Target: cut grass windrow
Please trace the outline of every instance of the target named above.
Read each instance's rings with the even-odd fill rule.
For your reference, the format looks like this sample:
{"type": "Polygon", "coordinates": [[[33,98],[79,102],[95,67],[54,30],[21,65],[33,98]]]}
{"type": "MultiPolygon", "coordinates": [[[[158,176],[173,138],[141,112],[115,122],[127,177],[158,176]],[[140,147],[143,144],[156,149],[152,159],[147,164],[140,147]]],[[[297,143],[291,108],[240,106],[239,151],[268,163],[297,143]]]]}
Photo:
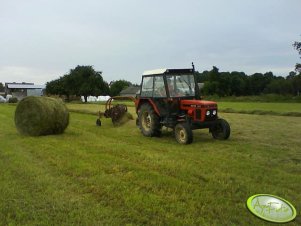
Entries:
{"type": "Polygon", "coordinates": [[[283,116],[290,116],[297,117],[301,117],[301,112],[277,112],[273,111],[255,110],[236,110],[231,108],[227,108],[225,109],[220,109],[219,112],[228,113],[233,113],[246,114],[263,115],[283,116]]]}

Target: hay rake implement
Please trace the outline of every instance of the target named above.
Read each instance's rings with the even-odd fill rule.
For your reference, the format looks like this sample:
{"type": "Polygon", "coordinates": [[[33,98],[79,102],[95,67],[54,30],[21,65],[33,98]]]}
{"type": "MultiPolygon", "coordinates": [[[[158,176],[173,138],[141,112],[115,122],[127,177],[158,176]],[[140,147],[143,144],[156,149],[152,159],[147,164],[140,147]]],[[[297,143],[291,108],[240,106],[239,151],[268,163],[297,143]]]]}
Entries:
{"type": "Polygon", "coordinates": [[[119,104],[119,103],[115,105],[112,102],[120,100],[121,101],[129,100],[135,102],[136,99],[134,97],[128,96],[116,96],[109,99],[108,99],[105,105],[105,112],[103,113],[99,111],[98,118],[96,121],[96,125],[99,126],[101,126],[101,122],[100,118],[103,116],[106,118],[111,118],[113,125],[116,126],[120,125],[122,119],[128,111],[127,106],[124,104],[119,104]]]}

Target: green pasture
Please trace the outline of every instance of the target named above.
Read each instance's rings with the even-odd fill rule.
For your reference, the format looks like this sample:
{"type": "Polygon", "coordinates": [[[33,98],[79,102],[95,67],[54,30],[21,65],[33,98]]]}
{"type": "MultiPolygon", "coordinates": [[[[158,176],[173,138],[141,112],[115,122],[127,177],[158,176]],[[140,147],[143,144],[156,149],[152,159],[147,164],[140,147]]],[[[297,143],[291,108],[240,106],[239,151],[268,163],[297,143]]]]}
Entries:
{"type": "Polygon", "coordinates": [[[301,117],[301,103],[274,103],[252,102],[217,102],[218,104],[219,109],[221,112],[234,113],[254,114],[265,115],[273,115],[292,116],[296,116],[301,117]]]}
{"type": "MultiPolygon", "coordinates": [[[[120,127],[114,127],[109,119],[102,119],[102,127],[95,126],[96,115],[91,115],[105,107],[94,104],[69,104],[68,108],[82,113],[71,112],[69,125],[64,134],[38,137],[26,137],[17,133],[13,120],[15,105],[0,104],[0,225],[205,225],[276,225],[261,220],[252,215],[246,208],[246,201],[249,196],[260,193],[270,193],[287,199],[296,207],[298,215],[294,221],[284,225],[301,225],[301,151],[301,121],[300,117],[220,113],[220,116],[228,120],[231,126],[232,132],[230,139],[225,141],[213,140],[207,129],[194,131],[194,142],[190,145],[185,146],[177,144],[170,130],[164,130],[161,138],[153,138],[143,137],[133,120],[120,127]]],[[[222,108],[226,107],[223,103],[219,103],[222,108]]],[[[133,114],[135,108],[129,108],[133,114]]]]}
{"type": "Polygon", "coordinates": [[[301,103],[272,103],[252,102],[217,102],[219,107],[221,110],[228,109],[233,109],[238,111],[241,110],[250,111],[257,110],[266,111],[270,111],[282,113],[295,112],[301,113],[301,103]]]}

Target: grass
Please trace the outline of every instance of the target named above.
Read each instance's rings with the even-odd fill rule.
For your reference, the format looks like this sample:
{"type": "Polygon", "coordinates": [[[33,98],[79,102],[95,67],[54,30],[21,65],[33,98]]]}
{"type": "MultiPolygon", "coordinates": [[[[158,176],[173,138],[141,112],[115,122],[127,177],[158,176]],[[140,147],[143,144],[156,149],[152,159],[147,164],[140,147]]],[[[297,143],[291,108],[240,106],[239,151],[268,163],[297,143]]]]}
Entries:
{"type": "MultiPolygon", "coordinates": [[[[292,202],[299,213],[295,221],[285,225],[301,225],[300,211],[301,207],[301,160],[300,145],[301,118],[291,117],[221,113],[221,116],[229,121],[232,131],[230,140],[224,141],[213,140],[207,130],[194,131],[194,143],[185,147],[177,144],[170,131],[164,130],[162,138],[148,138],[141,135],[133,120],[118,128],[113,127],[109,119],[102,119],[103,127],[95,127],[96,116],[87,114],[71,113],[70,125],[64,134],[39,137],[27,137],[19,135],[14,126],[13,118],[15,107],[4,103],[0,107],[0,223],[6,225],[144,225],[275,225],[256,218],[246,208],[246,201],[249,196],[259,193],[268,193],[280,196],[292,202]]],[[[97,105],[82,105],[82,111],[88,106],[87,111],[99,110],[97,105]]],[[[75,110],[79,106],[67,105],[75,110]]]]}
{"type": "Polygon", "coordinates": [[[290,116],[294,116],[301,117],[301,103],[272,103],[252,102],[217,102],[219,107],[220,112],[233,113],[255,114],[262,115],[269,115],[290,116]]]}

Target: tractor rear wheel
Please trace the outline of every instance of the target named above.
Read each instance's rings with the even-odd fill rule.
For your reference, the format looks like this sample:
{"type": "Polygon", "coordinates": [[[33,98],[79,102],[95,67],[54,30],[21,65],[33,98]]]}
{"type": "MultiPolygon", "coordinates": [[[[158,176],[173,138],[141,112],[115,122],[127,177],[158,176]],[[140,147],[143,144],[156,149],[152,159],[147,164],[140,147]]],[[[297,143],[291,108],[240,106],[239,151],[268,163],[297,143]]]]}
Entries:
{"type": "Polygon", "coordinates": [[[140,107],[139,115],[138,113],[139,121],[138,119],[140,129],[143,135],[148,137],[159,136],[161,135],[161,127],[159,117],[155,112],[153,108],[150,104],[146,103],[140,107]]]}
{"type": "Polygon", "coordinates": [[[175,137],[178,143],[183,144],[188,144],[192,143],[193,139],[193,134],[189,124],[187,123],[179,123],[175,126],[174,131],[175,137]]]}
{"type": "Polygon", "coordinates": [[[214,139],[218,139],[222,140],[224,139],[228,139],[230,135],[230,126],[226,120],[222,119],[218,119],[218,121],[216,125],[212,128],[210,130],[214,139]]]}

